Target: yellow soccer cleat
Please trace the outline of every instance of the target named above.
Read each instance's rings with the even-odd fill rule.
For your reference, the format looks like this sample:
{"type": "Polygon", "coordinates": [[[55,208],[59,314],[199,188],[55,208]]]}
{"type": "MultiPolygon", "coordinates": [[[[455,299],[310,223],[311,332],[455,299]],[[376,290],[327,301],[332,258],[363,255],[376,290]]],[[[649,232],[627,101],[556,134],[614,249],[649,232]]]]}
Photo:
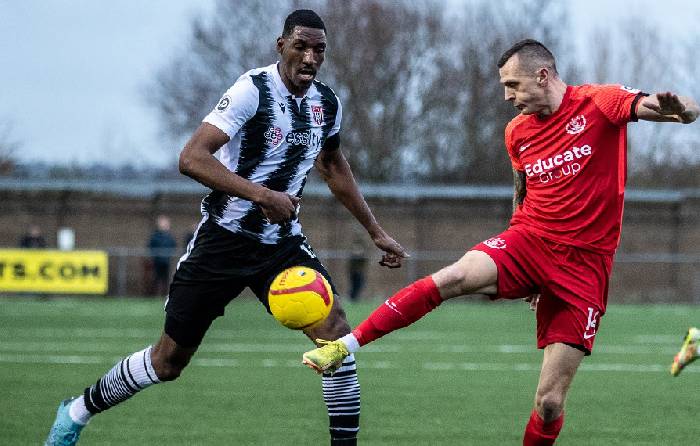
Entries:
{"type": "Polygon", "coordinates": [[[684,368],[698,358],[698,344],[700,340],[700,330],[694,327],[689,329],[683,343],[681,350],[677,353],[671,366],[671,373],[674,377],[679,375],[684,368]]]}
{"type": "Polygon", "coordinates": [[[350,353],[344,343],[340,340],[332,341],[318,339],[315,341],[323,346],[307,352],[303,354],[303,358],[302,363],[313,369],[320,374],[326,372],[333,374],[341,365],[343,361],[350,353]]]}

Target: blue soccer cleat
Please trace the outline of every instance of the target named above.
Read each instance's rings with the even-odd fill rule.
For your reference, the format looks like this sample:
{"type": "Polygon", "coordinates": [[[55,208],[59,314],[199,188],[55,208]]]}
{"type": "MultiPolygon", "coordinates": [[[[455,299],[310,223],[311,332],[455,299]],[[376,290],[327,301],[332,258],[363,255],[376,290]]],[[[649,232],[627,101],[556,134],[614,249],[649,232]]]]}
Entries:
{"type": "Polygon", "coordinates": [[[69,411],[71,403],[75,398],[69,398],[61,402],[58,408],[56,417],[44,446],[71,446],[77,443],[80,433],[84,426],[73,421],[70,415],[69,411]]]}

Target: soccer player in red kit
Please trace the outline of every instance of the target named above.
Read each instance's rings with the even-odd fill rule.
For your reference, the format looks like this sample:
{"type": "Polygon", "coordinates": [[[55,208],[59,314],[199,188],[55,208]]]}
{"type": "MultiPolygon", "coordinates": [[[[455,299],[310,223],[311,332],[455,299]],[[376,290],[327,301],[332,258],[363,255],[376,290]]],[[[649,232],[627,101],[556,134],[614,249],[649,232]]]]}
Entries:
{"type": "Polygon", "coordinates": [[[528,39],[517,43],[503,54],[497,66],[506,97],[521,113],[506,126],[505,141],[514,171],[514,214],[506,231],[475,246],[455,263],[406,287],[387,300],[349,334],[334,342],[317,341],[326,345],[304,354],[303,362],[318,372],[332,370],[350,353],[388,333],[413,323],[448,299],[469,294],[489,294],[494,298],[525,298],[536,311],[538,348],[545,350],[533,409],[525,430],[523,446],[553,445],[563,425],[566,394],[584,356],[590,355],[606,307],[609,278],[620,235],[626,174],[626,124],[639,119],[652,121],[690,123],[696,120],[700,110],[694,101],[668,92],[651,95],[621,85],[592,85],[570,86],[559,78],[552,53],[539,42],[528,39]]]}

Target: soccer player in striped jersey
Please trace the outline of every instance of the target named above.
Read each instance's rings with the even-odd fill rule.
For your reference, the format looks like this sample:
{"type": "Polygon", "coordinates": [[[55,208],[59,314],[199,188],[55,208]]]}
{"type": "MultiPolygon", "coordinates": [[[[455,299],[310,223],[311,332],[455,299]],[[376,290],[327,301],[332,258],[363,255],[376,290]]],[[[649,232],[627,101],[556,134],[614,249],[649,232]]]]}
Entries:
{"type": "MultiPolygon", "coordinates": [[[[341,103],[332,90],[315,78],[325,56],[326,44],[325,24],[312,10],[296,10],[287,17],[281,37],[277,39],[278,63],[252,70],[242,75],[224,95],[187,143],[180,156],[180,172],[211,188],[212,192],[202,201],[202,220],[179,263],[169,289],[163,335],[157,343],[126,357],[80,396],[61,403],[46,445],[73,445],[90,418],[124,401],[147,387],[177,378],[192,358],[213,320],[222,315],[227,304],[248,286],[269,310],[267,299],[269,285],[277,274],[288,267],[299,265],[311,267],[325,276],[335,291],[330,276],[307,242],[298,219],[299,205],[308,172],[315,165],[334,195],[366,229],[373,242],[383,253],[381,264],[391,268],[400,267],[405,251],[377,222],[358,189],[349,166],[340,148],[341,103]]],[[[323,375],[322,391],[329,415],[331,445],[356,445],[359,428],[360,391],[354,358],[350,355],[343,360],[339,373],[323,375]]],[[[309,339],[336,339],[350,332],[340,300],[335,298],[331,313],[321,326],[304,330],[309,339]]]]}
{"type": "Polygon", "coordinates": [[[584,356],[590,355],[606,307],[609,278],[620,234],[626,173],[626,125],[638,119],[688,124],[695,121],[700,110],[694,101],[668,92],[651,95],[621,85],[592,85],[568,86],[558,75],[553,54],[539,42],[528,39],[517,43],[502,55],[498,65],[505,96],[520,112],[506,127],[505,140],[513,168],[515,185],[513,217],[506,231],[475,246],[455,263],[410,285],[391,297],[347,336],[304,354],[303,361],[313,369],[326,372],[338,366],[344,357],[370,342],[416,321],[448,299],[469,294],[489,294],[495,299],[527,298],[536,311],[538,348],[544,349],[543,361],[533,409],[526,427],[523,446],[553,445],[563,425],[565,400],[571,383],[584,356]]]}

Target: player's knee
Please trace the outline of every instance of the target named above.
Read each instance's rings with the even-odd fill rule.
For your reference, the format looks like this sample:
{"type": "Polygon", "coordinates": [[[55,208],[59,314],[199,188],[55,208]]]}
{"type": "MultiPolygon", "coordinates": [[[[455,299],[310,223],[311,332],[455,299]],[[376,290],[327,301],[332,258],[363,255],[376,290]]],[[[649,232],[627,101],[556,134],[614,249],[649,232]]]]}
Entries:
{"type": "Polygon", "coordinates": [[[335,340],[351,332],[351,328],[347,320],[346,315],[341,306],[334,307],[327,318],[320,326],[305,330],[305,333],[313,340],[319,338],[329,340],[335,340]]]}
{"type": "Polygon", "coordinates": [[[158,378],[162,382],[176,380],[181,374],[188,363],[185,363],[176,361],[171,358],[156,355],[152,357],[152,366],[158,378]]]}
{"type": "Polygon", "coordinates": [[[167,362],[153,362],[153,367],[156,374],[159,380],[163,382],[166,381],[173,381],[179,377],[184,369],[184,366],[179,365],[167,362]]]}
{"type": "Polygon", "coordinates": [[[469,252],[458,261],[438,272],[434,277],[439,285],[441,294],[443,299],[480,292],[484,293],[489,292],[495,292],[496,274],[495,267],[491,269],[491,265],[485,263],[482,253],[478,252],[469,252]],[[489,287],[493,287],[492,291],[489,287]]]}
{"type": "Polygon", "coordinates": [[[553,392],[542,394],[538,394],[536,400],[537,411],[545,423],[551,422],[557,419],[563,411],[564,405],[564,400],[563,396],[553,392]]]}

